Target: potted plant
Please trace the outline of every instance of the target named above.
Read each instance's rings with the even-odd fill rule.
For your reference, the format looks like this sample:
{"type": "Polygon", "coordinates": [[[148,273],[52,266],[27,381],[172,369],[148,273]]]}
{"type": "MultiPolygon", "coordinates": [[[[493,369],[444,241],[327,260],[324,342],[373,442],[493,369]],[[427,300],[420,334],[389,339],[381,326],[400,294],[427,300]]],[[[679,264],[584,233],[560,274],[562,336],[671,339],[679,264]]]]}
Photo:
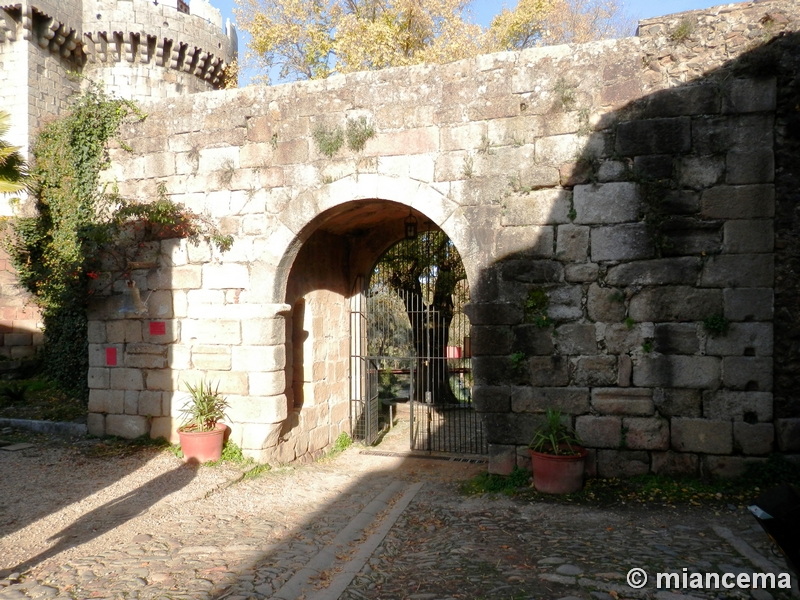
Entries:
{"type": "Polygon", "coordinates": [[[534,485],[537,490],[548,493],[571,493],[579,491],[583,485],[584,465],[587,452],[574,432],[561,421],[561,412],[547,409],[545,423],[536,430],[529,446],[533,473],[534,485]]]}
{"type": "Polygon", "coordinates": [[[218,392],[219,383],[213,390],[210,382],[202,382],[194,386],[186,382],[189,398],[181,410],[183,420],[181,426],[177,429],[185,462],[201,463],[220,460],[227,427],[219,421],[226,417],[225,411],[228,407],[227,399],[218,392]]]}

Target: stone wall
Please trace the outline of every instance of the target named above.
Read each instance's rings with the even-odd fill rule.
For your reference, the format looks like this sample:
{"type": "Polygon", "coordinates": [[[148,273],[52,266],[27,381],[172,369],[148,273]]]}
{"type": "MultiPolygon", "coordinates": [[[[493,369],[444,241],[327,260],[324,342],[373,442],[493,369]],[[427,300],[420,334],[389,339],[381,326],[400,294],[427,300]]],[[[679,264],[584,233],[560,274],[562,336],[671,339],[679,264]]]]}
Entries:
{"type": "MultiPolygon", "coordinates": [[[[180,242],[161,242],[158,267],[132,273],[144,296],[151,292],[148,319],[118,319],[116,295],[100,301],[92,318],[91,428],[94,433],[172,432],[181,380],[216,379],[234,399],[233,432],[247,454],[268,462],[314,454],[344,426],[346,403],[347,306],[383,250],[402,237],[402,221],[410,212],[444,230],[460,251],[470,283],[475,400],[487,426],[493,472],[526,464],[525,446],[547,407],[562,409],[592,449],[592,471],[609,476],[646,472],[735,474],[776,448],[795,452],[800,415],[791,399],[773,407],[773,347],[785,332],[773,332],[775,210],[791,203],[792,153],[776,179],[776,148],[792,147],[782,129],[796,76],[798,6],[781,0],[721,7],[642,23],[639,38],[502,53],[440,66],[422,66],[332,77],[326,80],[212,93],[146,105],[150,118],[123,133],[134,153],[115,150],[109,176],[124,194],[147,200],[163,182],[174,200],[217,218],[236,243],[224,255],[180,242]],[[331,158],[321,153],[312,136],[321,126],[342,127],[363,116],[377,131],[361,152],[343,148],[331,158]],[[528,298],[547,299],[538,319],[525,309],[528,298]],[[165,336],[155,340],[148,330],[163,319],[165,336]],[[313,396],[313,404],[297,403],[297,389],[313,396]],[[115,366],[105,359],[111,347],[118,349],[115,366]]],[[[787,223],[777,226],[788,254],[798,248],[787,223]]],[[[787,364],[787,382],[797,376],[787,364]]]]}

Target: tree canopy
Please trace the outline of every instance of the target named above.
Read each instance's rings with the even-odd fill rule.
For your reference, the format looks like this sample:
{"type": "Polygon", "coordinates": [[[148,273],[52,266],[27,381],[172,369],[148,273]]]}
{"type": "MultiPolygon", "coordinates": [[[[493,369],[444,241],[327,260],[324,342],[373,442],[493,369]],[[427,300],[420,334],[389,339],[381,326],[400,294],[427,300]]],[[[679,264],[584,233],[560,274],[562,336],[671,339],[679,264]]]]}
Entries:
{"type": "Polygon", "coordinates": [[[619,35],[629,26],[618,0],[520,0],[514,9],[503,8],[487,29],[473,22],[470,7],[474,0],[238,0],[237,16],[242,28],[251,35],[249,49],[261,72],[260,79],[269,82],[272,72],[278,69],[277,79],[282,81],[325,78],[332,74],[424,63],[444,63],[485,53],[565,42],[581,42],[619,35]]]}

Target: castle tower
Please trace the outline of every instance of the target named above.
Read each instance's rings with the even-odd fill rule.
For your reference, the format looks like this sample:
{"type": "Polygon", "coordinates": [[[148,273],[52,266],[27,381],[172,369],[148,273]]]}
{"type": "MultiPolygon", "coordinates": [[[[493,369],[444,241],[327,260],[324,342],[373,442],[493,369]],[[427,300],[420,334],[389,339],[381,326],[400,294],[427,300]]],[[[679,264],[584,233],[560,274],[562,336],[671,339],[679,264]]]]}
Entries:
{"type": "Polygon", "coordinates": [[[67,99],[80,88],[81,80],[70,73],[79,73],[96,82],[103,81],[106,90],[124,98],[139,100],[163,98],[222,88],[222,76],[225,66],[235,58],[238,44],[235,28],[227,22],[224,32],[220,13],[205,0],[160,0],[156,3],[151,0],[22,0],[15,2],[0,0],[0,108],[12,114],[12,127],[7,140],[28,150],[28,142],[45,120],[58,115],[67,105],[67,99]]]}

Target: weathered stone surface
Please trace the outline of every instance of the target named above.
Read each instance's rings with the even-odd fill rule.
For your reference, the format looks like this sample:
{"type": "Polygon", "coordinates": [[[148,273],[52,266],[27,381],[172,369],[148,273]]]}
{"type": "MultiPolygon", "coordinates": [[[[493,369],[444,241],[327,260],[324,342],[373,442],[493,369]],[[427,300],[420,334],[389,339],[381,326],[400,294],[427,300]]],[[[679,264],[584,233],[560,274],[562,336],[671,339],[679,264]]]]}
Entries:
{"type": "Polygon", "coordinates": [[[699,190],[705,189],[718,183],[722,180],[725,173],[725,161],[724,157],[711,155],[699,156],[684,157],[679,164],[679,182],[681,186],[699,190]]]}
{"type": "Polygon", "coordinates": [[[723,290],[724,306],[724,317],[732,321],[754,321],[771,320],[774,315],[774,294],[772,288],[737,288],[723,290]]]}
{"type": "Polygon", "coordinates": [[[682,86],[663,90],[659,90],[647,96],[644,102],[643,117],[673,117],[711,114],[715,114],[719,111],[720,99],[719,91],[716,85],[699,83],[699,85],[682,86]]]}
{"type": "Polygon", "coordinates": [[[733,448],[732,431],[732,421],[717,421],[706,419],[672,418],[671,423],[671,444],[673,449],[682,452],[695,452],[711,454],[730,454],[733,448]]]}
{"type": "Polygon", "coordinates": [[[131,415],[108,414],[105,419],[105,434],[130,439],[136,438],[149,433],[149,426],[147,418],[143,416],[131,415]]]}
{"type": "Polygon", "coordinates": [[[773,394],[766,392],[745,392],[725,390],[721,391],[704,393],[702,403],[704,416],[713,419],[743,421],[751,423],[772,421],[773,415],[773,394]]]}
{"type": "Polygon", "coordinates": [[[488,472],[493,474],[504,475],[510,475],[516,465],[516,445],[489,444],[489,455],[488,472]]]}
{"type": "Polygon", "coordinates": [[[622,123],[618,126],[615,151],[619,154],[625,156],[632,156],[648,154],[680,153],[688,151],[691,147],[691,119],[683,117],[675,118],[660,118],[622,123]]]}
{"type": "Polygon", "coordinates": [[[633,385],[643,387],[666,387],[700,389],[713,389],[719,386],[720,378],[720,359],[713,357],[673,355],[640,356],[634,363],[633,385]]]}
{"type": "Polygon", "coordinates": [[[698,417],[702,416],[703,408],[703,402],[700,390],[663,389],[660,388],[653,390],[653,401],[659,414],[663,417],[698,417]]]}
{"type": "Polygon", "coordinates": [[[652,325],[616,323],[607,325],[601,329],[603,332],[603,336],[607,351],[612,354],[623,354],[632,352],[640,349],[646,338],[651,338],[653,335],[652,325]]]}
{"type": "Polygon", "coordinates": [[[526,386],[514,388],[511,398],[511,408],[513,412],[531,412],[540,413],[550,409],[557,410],[565,414],[581,415],[589,411],[589,389],[573,387],[534,387],[526,386]]]}
{"type": "Polygon", "coordinates": [[[784,418],[780,419],[776,419],[775,424],[777,443],[779,449],[783,452],[800,452],[800,418],[784,418]]]}
{"type": "Polygon", "coordinates": [[[629,417],[623,419],[622,438],[622,445],[633,450],[667,450],[670,446],[670,434],[669,423],[666,419],[637,417],[629,417]]]}
{"type": "Polygon", "coordinates": [[[704,456],[702,459],[702,471],[714,477],[718,477],[732,479],[742,476],[746,471],[748,466],[762,463],[767,459],[751,457],[731,456],[704,456]]]}
{"type": "Polygon", "coordinates": [[[599,227],[593,228],[591,234],[591,256],[593,261],[607,261],[634,260],[652,257],[654,253],[652,237],[644,224],[636,223],[599,227]]]}
{"type": "Polygon", "coordinates": [[[588,256],[588,252],[590,229],[589,227],[573,225],[560,225],[557,229],[556,251],[555,258],[561,261],[572,262],[585,262],[588,256]]]}
{"type": "Polygon", "coordinates": [[[611,182],[613,183],[575,186],[574,191],[573,203],[576,214],[574,221],[577,225],[626,223],[638,220],[640,207],[639,191],[637,185],[631,182],[611,182]]]}
{"type": "Polygon", "coordinates": [[[630,356],[626,354],[618,356],[617,375],[617,385],[621,387],[628,387],[631,385],[631,381],[633,366],[632,360],[630,356]]]}
{"type": "Polygon", "coordinates": [[[763,112],[775,110],[777,93],[776,79],[773,77],[762,79],[733,79],[727,82],[722,97],[722,113],[742,113],[763,112]]]}
{"type": "Polygon", "coordinates": [[[617,357],[608,355],[596,355],[592,356],[582,356],[574,360],[575,367],[573,380],[576,385],[584,386],[606,386],[616,384],[617,376],[617,357]]]}
{"type": "Polygon", "coordinates": [[[625,317],[626,311],[624,301],[624,295],[621,290],[613,288],[601,287],[596,284],[592,284],[589,288],[587,302],[587,310],[589,318],[595,321],[604,322],[621,322],[625,317]]]}
{"type": "Polygon", "coordinates": [[[110,371],[110,380],[109,385],[111,389],[126,390],[140,390],[144,389],[144,385],[142,371],[138,369],[128,368],[112,368],[110,371]]]}
{"type": "Polygon", "coordinates": [[[775,195],[774,186],[770,184],[761,184],[757,185],[727,186],[720,185],[703,192],[701,201],[702,209],[701,213],[703,217],[714,219],[749,219],[770,218],[774,216],[775,206],[775,195]]]}
{"type": "Polygon", "coordinates": [[[578,319],[583,316],[582,299],[583,301],[583,291],[581,286],[573,285],[562,285],[550,290],[548,294],[550,300],[550,304],[547,310],[548,317],[554,322],[558,322],[578,319]]]}
{"type": "Polygon", "coordinates": [[[615,416],[593,416],[588,415],[576,417],[575,431],[579,438],[589,447],[602,448],[615,448],[619,447],[621,441],[622,419],[615,416]]]}
{"type": "MultiPolygon", "coordinates": [[[[512,344],[515,340],[515,337],[510,326],[473,326],[470,333],[471,341],[471,347],[473,356],[497,355],[507,355],[512,353],[512,344]]],[[[544,355],[549,352],[543,352],[544,355]]]]}
{"type": "Polygon", "coordinates": [[[654,414],[653,390],[648,388],[593,388],[591,394],[591,407],[600,414],[614,415],[650,416],[654,414]]]}
{"type": "Polygon", "coordinates": [[[773,350],[773,325],[769,323],[731,323],[725,335],[710,336],[706,342],[706,353],[710,355],[725,356],[772,356],[773,350]]]}
{"type": "Polygon", "coordinates": [[[563,279],[563,267],[559,262],[544,260],[508,260],[501,263],[501,276],[503,280],[524,283],[557,283],[563,279]]]}
{"type": "Polygon", "coordinates": [[[773,360],[769,357],[729,357],[723,357],[722,365],[723,377],[723,385],[727,388],[735,390],[770,392],[773,386],[773,360]]]}
{"type": "Polygon", "coordinates": [[[605,280],[607,284],[624,286],[631,285],[643,285],[694,284],[700,271],[700,259],[695,257],[673,258],[631,262],[609,268],[605,280]]]}
{"type": "Polygon", "coordinates": [[[464,310],[473,325],[506,325],[517,324],[522,321],[523,313],[522,305],[513,305],[505,303],[473,303],[466,305],[464,310]]]}
{"type": "MultiPolygon", "coordinates": [[[[502,218],[501,225],[506,226],[550,225],[569,222],[568,216],[572,194],[565,190],[534,190],[527,194],[513,196],[508,199],[502,218]]],[[[520,185],[528,185],[528,182],[520,181],[520,185]]]]}
{"type": "Polygon", "coordinates": [[[559,353],[565,355],[597,354],[597,344],[595,334],[595,326],[592,324],[565,324],[556,328],[554,338],[556,348],[559,353]]]}
{"type": "Polygon", "coordinates": [[[700,289],[684,286],[645,288],[631,299],[629,307],[629,314],[635,321],[646,322],[685,321],[700,321],[712,315],[721,313],[723,308],[723,298],[721,290],[707,289],[700,289]]]}
{"type": "Polygon", "coordinates": [[[699,338],[696,325],[692,324],[678,323],[673,323],[656,325],[654,333],[654,350],[661,353],[668,354],[694,354],[700,351],[700,338],[699,338]]]}
{"type": "Polygon", "coordinates": [[[616,477],[623,478],[646,474],[650,471],[650,459],[647,451],[620,450],[599,450],[597,454],[597,473],[599,477],[610,478],[616,477]]]}
{"type": "Polygon", "coordinates": [[[774,230],[772,220],[764,219],[756,220],[732,220],[726,222],[723,229],[724,233],[723,252],[732,254],[765,253],[772,252],[774,248],[774,230]]]}
{"type": "Polygon", "coordinates": [[[564,277],[567,282],[575,282],[579,283],[596,281],[598,277],[598,273],[599,269],[597,264],[592,263],[587,263],[583,264],[569,264],[564,267],[564,277]]]}
{"type": "MultiPolygon", "coordinates": [[[[513,328],[513,335],[512,352],[523,352],[526,356],[541,355],[548,355],[552,354],[555,348],[552,338],[551,332],[551,328],[541,328],[534,324],[525,324],[513,328]]],[[[505,339],[502,331],[498,333],[486,332],[488,336],[496,335],[499,341],[497,343],[505,339]]]]}
{"type": "Polygon", "coordinates": [[[772,423],[762,423],[752,424],[741,421],[737,421],[733,423],[734,445],[736,449],[747,455],[762,455],[769,454],[772,450],[775,437],[775,429],[772,423]]]}
{"type": "Polygon", "coordinates": [[[697,455],[688,453],[667,451],[668,452],[654,452],[651,453],[652,459],[652,472],[656,474],[661,474],[671,476],[696,476],[698,473],[699,460],[697,455]]]}
{"type": "Polygon", "coordinates": [[[477,385],[473,387],[473,401],[478,412],[507,412],[511,410],[511,397],[517,388],[510,386],[497,386],[477,385]]]}
{"type": "Polygon", "coordinates": [[[105,415],[93,412],[89,412],[87,416],[87,433],[92,436],[101,437],[106,435],[105,426],[105,415]]]}
{"type": "Polygon", "coordinates": [[[775,171],[774,154],[772,148],[758,148],[753,150],[736,150],[728,152],[726,158],[726,183],[731,185],[768,183],[774,181],[775,171]]]}
{"type": "Polygon", "coordinates": [[[567,359],[559,356],[553,356],[551,357],[533,357],[527,360],[530,377],[530,381],[533,386],[560,386],[567,385],[569,380],[567,359]]]}
{"type": "Polygon", "coordinates": [[[694,151],[701,154],[725,153],[732,150],[751,150],[757,148],[772,148],[774,141],[774,115],[741,115],[740,116],[700,117],[692,119],[692,142],[694,151]]]}
{"type": "Polygon", "coordinates": [[[499,259],[521,256],[543,258],[553,257],[554,231],[552,227],[540,226],[503,227],[497,234],[495,254],[499,259]]]}

